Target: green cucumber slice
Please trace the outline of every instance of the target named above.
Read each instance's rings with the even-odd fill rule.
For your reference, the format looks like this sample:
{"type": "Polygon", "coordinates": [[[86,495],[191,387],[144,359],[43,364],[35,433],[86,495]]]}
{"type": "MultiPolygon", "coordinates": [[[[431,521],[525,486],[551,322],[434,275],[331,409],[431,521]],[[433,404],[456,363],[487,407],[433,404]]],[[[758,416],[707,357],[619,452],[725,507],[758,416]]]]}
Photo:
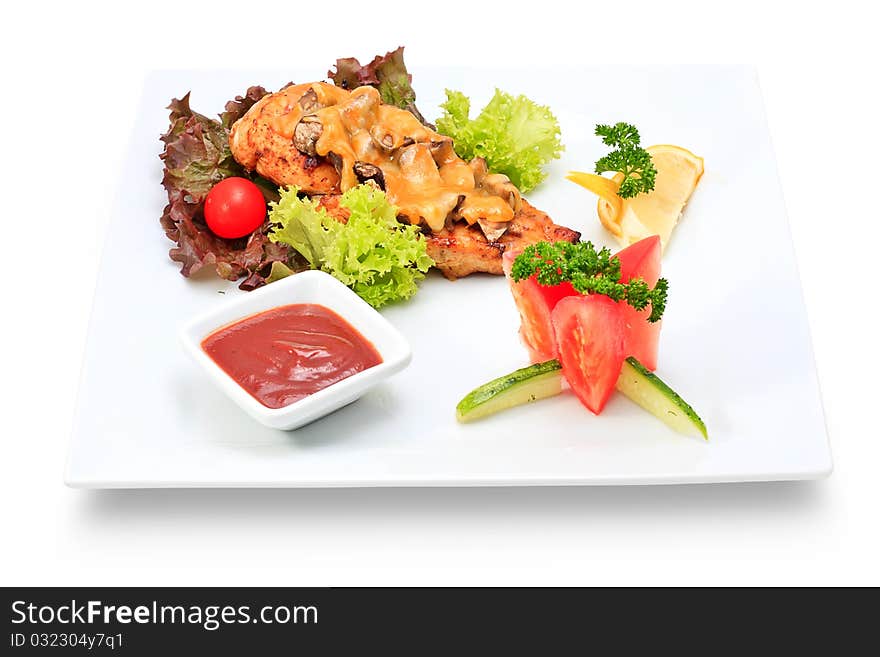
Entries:
{"type": "Polygon", "coordinates": [[[560,394],[562,390],[562,380],[561,366],[558,360],[551,360],[520,369],[482,385],[472,391],[461,400],[456,408],[457,419],[461,422],[468,422],[488,416],[503,410],[560,394]]]}
{"type": "MultiPolygon", "coordinates": [[[[470,422],[510,408],[560,394],[562,390],[563,377],[559,361],[554,359],[517,370],[480,386],[472,391],[460,401],[456,408],[457,419],[461,422],[470,422]]],[[[691,406],[657,376],[648,370],[633,357],[628,357],[624,362],[616,387],[624,395],[679,433],[708,439],[707,431],[704,423],[691,406]]]]}
{"type": "Polygon", "coordinates": [[[616,386],[619,391],[647,411],[665,423],[674,430],[685,435],[700,436],[708,440],[707,430],[704,423],[691,406],[657,376],[648,370],[633,357],[628,357],[624,363],[616,386]]]}

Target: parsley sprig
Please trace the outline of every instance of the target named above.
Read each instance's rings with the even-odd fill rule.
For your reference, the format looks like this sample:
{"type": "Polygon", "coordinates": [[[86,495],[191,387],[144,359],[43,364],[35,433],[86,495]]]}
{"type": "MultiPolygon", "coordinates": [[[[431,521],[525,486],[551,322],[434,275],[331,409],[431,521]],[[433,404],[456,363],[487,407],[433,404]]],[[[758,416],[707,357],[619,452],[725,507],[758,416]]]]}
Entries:
{"type": "Polygon", "coordinates": [[[603,294],[615,301],[624,301],[637,310],[642,310],[650,304],[651,311],[648,322],[659,321],[665,309],[667,298],[668,282],[661,278],[652,290],[642,278],[634,278],[624,283],[620,282],[621,266],[619,259],[613,256],[607,248],[597,250],[591,242],[570,243],[566,242],[541,242],[528,246],[514,261],[511,274],[513,280],[518,282],[535,275],[540,285],[552,286],[569,281],[575,290],[583,294],[603,294]]]}
{"type": "Polygon", "coordinates": [[[606,172],[621,172],[624,176],[617,193],[622,198],[631,198],[640,193],[647,193],[653,190],[655,185],[656,169],[649,153],[640,146],[640,135],[635,126],[622,122],[613,125],[596,125],[595,134],[602,137],[605,144],[617,149],[596,161],[595,172],[599,174],[606,172]]]}

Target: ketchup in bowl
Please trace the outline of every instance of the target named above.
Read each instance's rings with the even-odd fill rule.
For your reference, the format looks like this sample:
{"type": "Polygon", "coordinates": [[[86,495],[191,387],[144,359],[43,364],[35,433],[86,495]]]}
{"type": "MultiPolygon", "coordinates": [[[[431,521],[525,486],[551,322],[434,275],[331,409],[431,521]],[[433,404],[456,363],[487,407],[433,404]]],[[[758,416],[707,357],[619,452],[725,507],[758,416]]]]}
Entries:
{"type": "Polygon", "coordinates": [[[275,409],[289,405],[350,376],[382,363],[382,357],[371,343],[343,318],[328,308],[317,304],[292,304],[278,307],[247,317],[217,330],[202,341],[201,347],[227,374],[264,406],[275,409]]]}

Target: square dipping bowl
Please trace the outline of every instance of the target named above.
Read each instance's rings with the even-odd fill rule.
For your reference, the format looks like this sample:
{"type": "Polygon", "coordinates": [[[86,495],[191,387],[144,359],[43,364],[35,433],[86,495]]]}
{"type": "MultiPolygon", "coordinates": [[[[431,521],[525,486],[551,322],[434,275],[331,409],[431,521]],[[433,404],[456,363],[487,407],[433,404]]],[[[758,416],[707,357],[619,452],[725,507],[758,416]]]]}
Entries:
{"type": "Polygon", "coordinates": [[[376,384],[405,368],[411,360],[411,348],[401,333],[371,306],[331,275],[318,271],[307,271],[295,274],[224,303],[219,307],[190,321],[180,330],[180,338],[186,351],[228,397],[258,422],[272,428],[288,430],[303,426],[355,401],[376,384]],[[348,377],[291,404],[275,409],[265,406],[242,387],[211,358],[202,347],[203,340],[219,329],[253,315],[289,304],[319,304],[337,313],[375,347],[382,359],[381,363],[348,377]]]}

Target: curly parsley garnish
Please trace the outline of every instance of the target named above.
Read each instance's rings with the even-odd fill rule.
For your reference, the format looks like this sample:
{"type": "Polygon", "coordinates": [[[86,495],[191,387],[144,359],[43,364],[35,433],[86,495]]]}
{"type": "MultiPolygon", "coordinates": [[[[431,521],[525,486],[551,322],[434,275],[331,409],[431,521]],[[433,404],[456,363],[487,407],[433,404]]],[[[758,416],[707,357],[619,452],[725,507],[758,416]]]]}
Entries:
{"type": "Polygon", "coordinates": [[[640,193],[647,193],[653,190],[657,173],[649,153],[640,146],[640,136],[638,130],[631,124],[620,122],[612,126],[600,124],[596,126],[595,134],[602,137],[604,143],[617,149],[596,161],[595,172],[599,174],[606,172],[618,172],[624,175],[617,193],[622,198],[631,198],[640,193]]]}
{"type": "Polygon", "coordinates": [[[566,242],[541,242],[528,246],[514,261],[511,274],[513,280],[518,282],[535,275],[540,285],[552,286],[569,281],[575,290],[583,294],[603,294],[615,301],[624,301],[637,310],[642,310],[651,304],[651,311],[648,322],[659,321],[665,309],[669,282],[661,278],[652,290],[642,278],[634,278],[625,283],[620,283],[621,269],[620,261],[605,247],[597,251],[591,242],[570,243],[566,242]]]}

